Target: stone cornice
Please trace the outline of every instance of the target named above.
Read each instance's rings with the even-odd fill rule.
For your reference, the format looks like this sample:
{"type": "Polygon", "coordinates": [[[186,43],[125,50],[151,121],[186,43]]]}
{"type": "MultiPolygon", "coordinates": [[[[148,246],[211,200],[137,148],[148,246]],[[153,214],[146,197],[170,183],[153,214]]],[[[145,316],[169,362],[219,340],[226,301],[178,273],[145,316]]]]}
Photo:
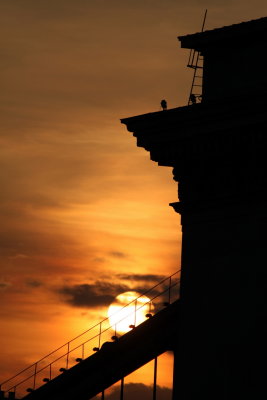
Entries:
{"type": "Polygon", "coordinates": [[[181,213],[184,219],[186,215],[202,214],[209,204],[227,204],[227,214],[229,207],[235,209],[234,204],[241,204],[245,198],[254,199],[267,198],[267,116],[265,99],[259,97],[240,100],[238,103],[231,101],[216,104],[206,103],[138,116],[121,120],[137,139],[137,145],[142,147],[149,151],[152,159],[160,165],[173,167],[174,180],[179,183],[178,192],[178,197],[181,203],[175,205],[176,211],[181,213]]]}
{"type": "Polygon", "coordinates": [[[144,148],[151,152],[151,159],[159,163],[159,165],[172,166],[176,166],[179,157],[184,158],[189,151],[190,157],[198,155],[202,157],[208,153],[210,154],[213,150],[217,152],[226,147],[233,150],[243,142],[249,142],[254,143],[261,139],[265,134],[267,123],[266,107],[264,98],[259,98],[245,99],[237,103],[236,100],[213,104],[207,103],[198,104],[194,106],[182,107],[159,112],[146,114],[121,120],[122,124],[126,124],[127,128],[137,139],[137,146],[144,148]]]}

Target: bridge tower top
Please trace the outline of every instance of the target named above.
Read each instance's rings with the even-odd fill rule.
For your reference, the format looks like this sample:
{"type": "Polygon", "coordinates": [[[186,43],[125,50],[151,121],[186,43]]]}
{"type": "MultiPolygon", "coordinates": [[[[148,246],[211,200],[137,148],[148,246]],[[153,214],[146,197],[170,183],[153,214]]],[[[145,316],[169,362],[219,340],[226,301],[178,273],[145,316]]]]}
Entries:
{"type": "Polygon", "coordinates": [[[237,99],[244,95],[257,96],[258,91],[267,93],[266,54],[267,30],[267,17],[254,20],[233,25],[188,35],[178,37],[181,43],[181,47],[191,49],[201,53],[204,59],[203,82],[203,101],[213,101],[235,97],[237,99]]]}

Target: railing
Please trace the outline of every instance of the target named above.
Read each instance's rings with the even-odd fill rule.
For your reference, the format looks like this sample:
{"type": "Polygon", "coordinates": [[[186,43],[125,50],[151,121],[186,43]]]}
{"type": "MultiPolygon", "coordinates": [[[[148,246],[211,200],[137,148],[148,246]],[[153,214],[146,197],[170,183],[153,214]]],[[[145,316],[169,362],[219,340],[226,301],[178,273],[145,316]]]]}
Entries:
{"type": "Polygon", "coordinates": [[[62,372],[72,367],[79,362],[101,349],[102,344],[111,340],[115,341],[123,334],[141,324],[146,318],[150,318],[159,311],[179,298],[180,270],[179,270],[127,304],[119,309],[111,315],[58,348],[9,379],[1,383],[0,388],[2,396],[5,392],[9,392],[10,398],[16,396],[16,398],[22,397],[58,376],[62,372]]]}

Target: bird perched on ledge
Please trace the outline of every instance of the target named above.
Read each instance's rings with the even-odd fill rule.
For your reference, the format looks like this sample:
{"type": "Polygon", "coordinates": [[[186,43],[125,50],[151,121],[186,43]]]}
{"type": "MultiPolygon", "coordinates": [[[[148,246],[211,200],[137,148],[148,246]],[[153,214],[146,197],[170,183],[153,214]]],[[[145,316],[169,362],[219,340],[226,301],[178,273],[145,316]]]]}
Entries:
{"type": "Polygon", "coordinates": [[[160,104],[161,104],[162,109],[165,110],[167,109],[167,101],[164,99],[163,99],[160,104]]]}

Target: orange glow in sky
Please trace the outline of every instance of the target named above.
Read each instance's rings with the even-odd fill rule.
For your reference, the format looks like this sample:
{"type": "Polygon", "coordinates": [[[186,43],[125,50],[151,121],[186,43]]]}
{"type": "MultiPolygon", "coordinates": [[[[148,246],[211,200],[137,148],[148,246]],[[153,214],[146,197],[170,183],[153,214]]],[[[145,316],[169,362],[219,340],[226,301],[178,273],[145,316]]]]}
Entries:
{"type": "MultiPolygon", "coordinates": [[[[1,80],[0,103],[1,120],[0,151],[1,160],[0,227],[0,304],[1,344],[0,381],[4,380],[107,316],[109,306],[120,293],[131,291],[143,292],[180,268],[180,218],[168,204],[177,201],[177,185],[172,179],[172,169],[159,167],[149,159],[149,154],[143,149],[137,148],[135,140],[120,122],[121,118],[160,110],[160,101],[166,98],[169,108],[186,105],[192,77],[191,71],[186,69],[188,52],[179,48],[176,36],[197,32],[200,28],[204,9],[208,7],[207,30],[264,16],[267,10],[265,0],[208,1],[138,0],[133,1],[111,0],[47,0],[41,3],[34,0],[13,0],[0,3],[1,80]]],[[[161,385],[170,385],[170,376],[166,373],[161,385]]],[[[133,379],[140,381],[140,370],[133,379]]]]}

